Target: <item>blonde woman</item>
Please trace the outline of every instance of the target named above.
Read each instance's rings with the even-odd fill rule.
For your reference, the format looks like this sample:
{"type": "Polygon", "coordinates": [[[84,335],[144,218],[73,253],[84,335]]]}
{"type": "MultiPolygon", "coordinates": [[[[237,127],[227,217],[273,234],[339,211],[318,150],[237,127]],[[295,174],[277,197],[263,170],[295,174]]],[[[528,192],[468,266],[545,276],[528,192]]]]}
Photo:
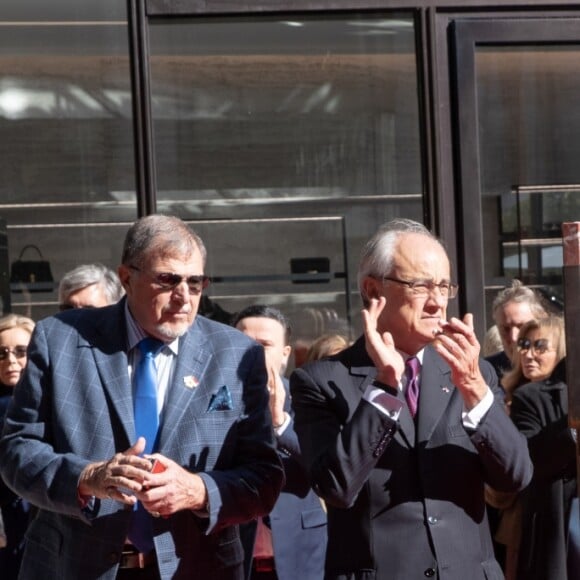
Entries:
{"type": "MultiPolygon", "coordinates": [[[[530,436],[522,428],[522,404],[517,405],[517,413],[513,413],[513,401],[520,400],[519,395],[522,390],[528,390],[530,385],[543,385],[542,389],[557,383],[560,392],[565,386],[564,360],[565,354],[565,336],[563,318],[556,316],[548,316],[541,319],[528,321],[520,329],[513,358],[513,369],[504,375],[502,383],[506,393],[506,406],[514,423],[525,435],[530,436]]],[[[522,525],[523,499],[527,493],[515,495],[494,493],[497,502],[501,497],[503,511],[495,539],[506,546],[505,580],[513,580],[521,578],[528,580],[531,576],[523,574],[520,563],[530,555],[521,553],[522,534],[530,524],[522,525]]],[[[555,580],[556,576],[547,575],[551,580],[555,580]]]]}
{"type": "MultiPolygon", "coordinates": [[[[34,327],[34,323],[30,318],[13,314],[9,314],[0,318],[0,434],[3,427],[5,413],[12,396],[13,389],[19,381],[27,362],[27,349],[34,327]]],[[[2,580],[12,580],[17,578],[24,544],[24,533],[28,524],[29,505],[9,490],[0,480],[0,502],[4,524],[6,540],[6,546],[0,550],[0,567],[2,580]]]]}
{"type": "Polygon", "coordinates": [[[580,572],[577,561],[573,562],[578,557],[577,542],[572,541],[574,527],[572,517],[578,522],[576,471],[576,434],[568,425],[568,391],[565,368],[565,337],[563,321],[555,316],[528,324],[521,329],[517,344],[519,365],[522,373],[528,381],[512,392],[511,417],[518,429],[526,436],[534,468],[533,478],[528,488],[522,493],[521,536],[516,578],[528,580],[578,580],[580,572]]]}

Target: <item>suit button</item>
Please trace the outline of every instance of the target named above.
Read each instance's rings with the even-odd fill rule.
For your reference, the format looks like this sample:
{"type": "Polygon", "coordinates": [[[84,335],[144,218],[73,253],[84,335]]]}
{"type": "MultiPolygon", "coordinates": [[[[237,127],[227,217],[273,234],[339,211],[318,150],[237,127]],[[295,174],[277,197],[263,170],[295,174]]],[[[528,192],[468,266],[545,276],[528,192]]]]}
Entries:
{"type": "Polygon", "coordinates": [[[424,571],[424,576],[428,577],[432,577],[436,574],[435,569],[431,568],[429,568],[424,571]]]}
{"type": "Polygon", "coordinates": [[[428,519],[429,524],[434,525],[438,523],[438,518],[431,516],[429,516],[428,519]]]}

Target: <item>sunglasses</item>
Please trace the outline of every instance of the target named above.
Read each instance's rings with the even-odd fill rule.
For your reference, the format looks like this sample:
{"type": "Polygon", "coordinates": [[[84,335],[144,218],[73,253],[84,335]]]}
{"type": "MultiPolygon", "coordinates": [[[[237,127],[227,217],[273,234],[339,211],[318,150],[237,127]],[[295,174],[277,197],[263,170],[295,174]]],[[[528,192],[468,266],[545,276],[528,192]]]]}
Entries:
{"type": "Polygon", "coordinates": [[[172,290],[180,284],[185,281],[187,284],[190,292],[194,294],[198,294],[209,285],[210,279],[204,275],[200,275],[182,276],[174,273],[164,272],[153,272],[147,273],[134,266],[130,266],[130,268],[151,278],[157,286],[163,290],[172,290]]]}
{"type": "Polygon", "coordinates": [[[5,346],[0,346],[0,361],[4,361],[4,360],[8,359],[9,355],[12,354],[18,359],[26,358],[27,354],[27,346],[17,346],[13,349],[5,346]]]}
{"type": "MultiPolygon", "coordinates": [[[[71,304],[63,303],[65,304],[59,304],[59,310],[62,311],[70,310],[78,308],[79,307],[74,306],[71,304]]],[[[86,309],[90,308],[96,308],[93,306],[88,305],[86,306],[81,307],[86,309]]]]}
{"type": "Polygon", "coordinates": [[[525,353],[531,350],[535,353],[540,355],[545,353],[550,350],[551,350],[549,340],[544,338],[538,339],[533,342],[526,338],[522,338],[517,340],[517,348],[520,353],[525,353]]]}

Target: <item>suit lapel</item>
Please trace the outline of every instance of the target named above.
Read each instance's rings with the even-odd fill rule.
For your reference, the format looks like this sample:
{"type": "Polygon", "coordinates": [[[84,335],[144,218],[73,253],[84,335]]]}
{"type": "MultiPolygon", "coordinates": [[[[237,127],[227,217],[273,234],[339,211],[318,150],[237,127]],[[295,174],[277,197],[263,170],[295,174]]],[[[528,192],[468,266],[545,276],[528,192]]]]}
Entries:
{"type": "Polygon", "coordinates": [[[82,336],[79,340],[79,348],[91,348],[99,376],[111,410],[111,417],[115,412],[119,419],[118,424],[123,430],[128,443],[133,444],[135,440],[135,434],[132,392],[128,372],[128,360],[126,350],[127,343],[124,311],[125,299],[111,307],[110,313],[99,316],[94,326],[94,338],[87,341],[82,336]]]}
{"type": "MultiPolygon", "coordinates": [[[[363,394],[367,387],[376,377],[377,371],[366,351],[364,337],[365,336],[361,336],[352,348],[352,361],[350,366],[350,370],[354,383],[358,382],[358,387],[363,394]]],[[[402,392],[398,389],[397,396],[404,404],[399,417],[399,425],[393,437],[403,445],[409,447],[414,447],[416,434],[414,422],[410,414],[402,392]]]]}
{"type": "Polygon", "coordinates": [[[213,392],[211,388],[216,386],[215,380],[208,384],[206,370],[213,356],[213,350],[200,328],[197,319],[191,330],[182,337],[179,344],[179,350],[171,384],[168,389],[158,437],[157,451],[165,450],[175,435],[177,426],[182,424],[182,418],[186,410],[195,416],[202,414],[207,410],[213,392]]]}
{"type": "Polygon", "coordinates": [[[417,431],[419,441],[428,440],[450,402],[455,388],[451,381],[451,372],[449,366],[435,353],[431,347],[427,346],[424,354],[422,367],[417,431]]]}

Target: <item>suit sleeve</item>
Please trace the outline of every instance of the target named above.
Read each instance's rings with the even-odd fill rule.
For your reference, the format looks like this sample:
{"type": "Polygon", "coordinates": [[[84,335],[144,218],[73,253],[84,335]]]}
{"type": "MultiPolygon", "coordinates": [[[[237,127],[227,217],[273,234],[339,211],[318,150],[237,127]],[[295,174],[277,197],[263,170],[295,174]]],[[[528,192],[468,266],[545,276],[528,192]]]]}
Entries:
{"type": "Polygon", "coordinates": [[[78,517],[85,517],[77,498],[77,486],[80,473],[90,461],[71,453],[57,453],[51,443],[55,426],[51,416],[51,376],[47,342],[43,324],[37,324],[30,343],[27,367],[22,380],[15,388],[13,399],[8,409],[0,447],[0,455],[3,459],[1,469],[2,476],[9,488],[32,504],[42,508],[78,517]]]}
{"type": "Polygon", "coordinates": [[[209,520],[206,533],[213,532],[227,526],[244,522],[269,513],[277,500],[284,481],[284,472],[274,445],[268,401],[269,397],[266,387],[267,375],[261,347],[255,347],[246,354],[247,359],[243,379],[243,402],[245,410],[236,426],[234,463],[222,466],[219,461],[214,469],[199,474],[203,479],[208,491],[209,501],[209,520]]]}
{"type": "MultiPolygon", "coordinates": [[[[293,406],[296,414],[296,429],[301,446],[303,457],[312,481],[314,491],[328,503],[337,507],[347,508],[352,506],[383,452],[396,430],[396,422],[359,397],[348,402],[344,399],[345,393],[340,391],[332,380],[321,380],[324,370],[317,374],[316,378],[300,367],[292,375],[290,380],[293,406]],[[351,417],[349,409],[353,409],[351,417]]],[[[325,369],[325,362],[317,364],[316,370],[325,369]]]]}
{"type": "Polygon", "coordinates": [[[471,440],[477,451],[481,462],[485,482],[497,491],[516,492],[521,490],[528,485],[532,478],[533,470],[525,438],[515,427],[505,409],[503,390],[499,387],[496,373],[487,361],[480,360],[480,368],[484,378],[494,395],[494,402],[474,432],[470,433],[471,440]]]}
{"type": "Polygon", "coordinates": [[[561,397],[566,395],[566,390],[554,390],[550,392],[542,392],[533,385],[521,387],[514,392],[511,409],[511,416],[518,429],[522,432],[527,439],[531,457],[534,465],[534,480],[546,483],[567,477],[574,478],[576,473],[576,445],[568,426],[568,417],[563,408],[561,397]]]}

